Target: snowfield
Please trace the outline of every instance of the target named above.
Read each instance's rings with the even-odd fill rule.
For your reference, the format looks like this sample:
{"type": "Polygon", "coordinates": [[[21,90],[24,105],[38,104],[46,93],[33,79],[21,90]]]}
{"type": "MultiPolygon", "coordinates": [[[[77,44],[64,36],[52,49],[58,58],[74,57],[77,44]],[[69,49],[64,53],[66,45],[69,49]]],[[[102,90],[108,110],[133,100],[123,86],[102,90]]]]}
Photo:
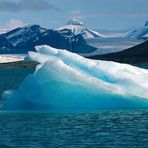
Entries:
{"type": "Polygon", "coordinates": [[[40,63],[36,68],[35,74],[30,74],[23,82],[17,90],[9,91],[4,92],[3,96],[6,100],[4,105],[2,109],[7,110],[68,110],[95,109],[118,108],[148,108],[148,70],[135,67],[130,65],[113,62],[87,59],[69,51],[57,49],[44,45],[45,46],[36,47],[37,52],[29,52],[29,56],[31,59],[40,63]]]}
{"type": "Polygon", "coordinates": [[[6,63],[19,61],[25,60],[23,59],[28,55],[24,54],[1,54],[0,57],[0,63],[6,63]]]}

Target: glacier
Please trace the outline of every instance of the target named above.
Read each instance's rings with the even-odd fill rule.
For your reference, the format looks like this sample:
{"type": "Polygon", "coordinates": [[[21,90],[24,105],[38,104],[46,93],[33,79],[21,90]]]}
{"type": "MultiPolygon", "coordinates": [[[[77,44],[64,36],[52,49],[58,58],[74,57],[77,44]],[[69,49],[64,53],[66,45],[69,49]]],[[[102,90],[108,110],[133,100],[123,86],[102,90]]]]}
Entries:
{"type": "Polygon", "coordinates": [[[140,68],[126,64],[122,64],[110,61],[93,60],[85,58],[77,54],[64,50],[56,49],[46,45],[36,47],[36,52],[29,52],[29,57],[34,61],[36,61],[40,64],[36,67],[36,71],[28,76],[27,76],[18,89],[5,91],[3,95],[5,102],[2,108],[4,110],[55,110],[59,111],[64,110],[84,110],[109,109],[142,108],[148,108],[148,70],[140,68]]]}

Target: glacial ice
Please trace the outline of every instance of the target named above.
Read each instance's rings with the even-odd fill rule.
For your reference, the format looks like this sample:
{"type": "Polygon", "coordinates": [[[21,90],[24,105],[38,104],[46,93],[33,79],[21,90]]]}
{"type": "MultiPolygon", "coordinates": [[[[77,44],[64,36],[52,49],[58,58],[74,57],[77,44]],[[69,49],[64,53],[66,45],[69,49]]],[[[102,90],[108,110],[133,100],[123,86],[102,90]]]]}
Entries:
{"type": "Polygon", "coordinates": [[[109,61],[93,60],[87,59],[76,54],[65,50],[56,49],[45,45],[36,47],[37,52],[29,52],[29,56],[31,59],[40,63],[36,68],[36,71],[25,78],[25,79],[17,90],[9,91],[5,91],[3,95],[5,99],[4,105],[2,109],[7,110],[74,110],[103,109],[112,108],[116,109],[131,108],[148,108],[148,70],[136,67],[126,64],[122,64],[114,62],[109,61]]]}

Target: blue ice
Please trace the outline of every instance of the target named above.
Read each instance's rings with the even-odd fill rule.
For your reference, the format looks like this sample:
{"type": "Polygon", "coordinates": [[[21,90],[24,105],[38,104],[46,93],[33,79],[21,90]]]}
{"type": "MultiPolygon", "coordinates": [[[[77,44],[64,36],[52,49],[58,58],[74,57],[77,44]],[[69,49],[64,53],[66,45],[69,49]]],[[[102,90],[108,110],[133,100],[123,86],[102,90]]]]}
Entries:
{"type": "Polygon", "coordinates": [[[87,110],[106,109],[110,108],[114,109],[133,108],[148,108],[148,70],[143,69],[139,68],[126,64],[122,64],[114,62],[109,61],[93,60],[87,59],[77,54],[64,50],[56,49],[49,46],[44,45],[36,47],[37,52],[29,52],[29,56],[31,59],[40,63],[36,68],[36,71],[25,78],[25,79],[17,90],[5,91],[3,95],[5,99],[4,105],[2,109],[7,110],[69,110],[87,110]]]}

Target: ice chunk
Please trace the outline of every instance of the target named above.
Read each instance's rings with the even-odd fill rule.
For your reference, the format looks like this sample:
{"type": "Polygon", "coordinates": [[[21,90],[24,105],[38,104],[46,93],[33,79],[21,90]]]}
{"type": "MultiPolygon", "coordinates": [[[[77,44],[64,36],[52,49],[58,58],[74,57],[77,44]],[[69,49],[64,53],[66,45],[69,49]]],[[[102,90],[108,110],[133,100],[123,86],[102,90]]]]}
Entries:
{"type": "Polygon", "coordinates": [[[4,94],[6,101],[2,109],[11,110],[24,110],[28,109],[37,110],[73,110],[90,109],[113,108],[148,108],[148,70],[143,69],[132,66],[125,64],[120,64],[115,62],[105,61],[100,61],[87,59],[78,55],[65,50],[55,49],[51,47],[43,45],[36,48],[38,52],[29,52],[30,58],[40,63],[37,67],[35,72],[27,77],[23,82],[18,89],[12,92],[8,92],[4,94]]]}

